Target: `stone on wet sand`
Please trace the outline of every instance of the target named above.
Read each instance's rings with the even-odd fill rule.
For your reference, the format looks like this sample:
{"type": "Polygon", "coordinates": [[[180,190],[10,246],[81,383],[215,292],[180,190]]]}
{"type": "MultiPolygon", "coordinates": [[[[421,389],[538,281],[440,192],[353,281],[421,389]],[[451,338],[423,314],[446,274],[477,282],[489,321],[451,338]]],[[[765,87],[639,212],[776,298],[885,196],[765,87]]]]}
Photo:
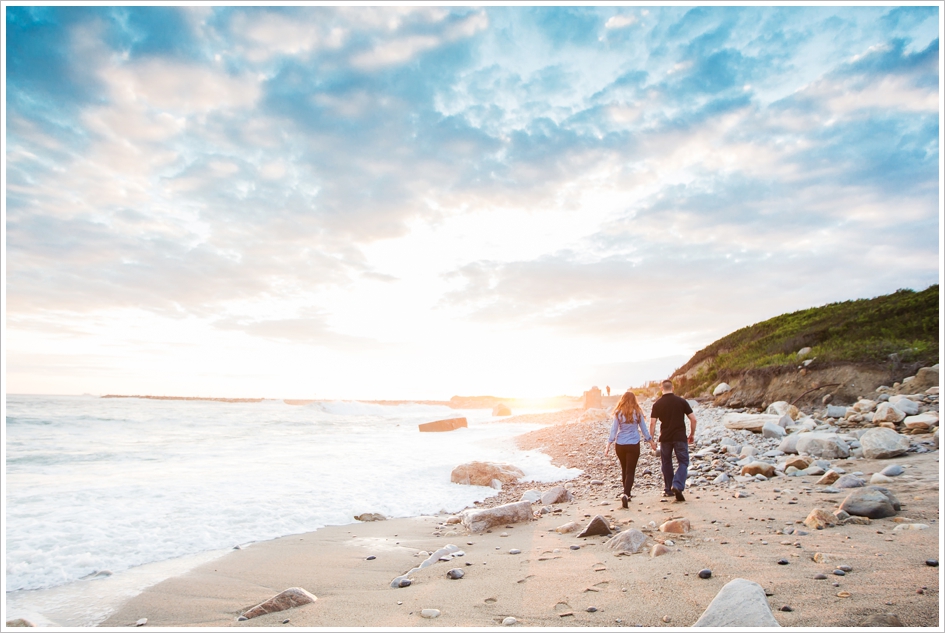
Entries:
{"type": "Polygon", "coordinates": [[[869,484],[883,484],[894,483],[896,480],[892,477],[887,476],[880,473],[876,473],[871,476],[869,484]]]}
{"type": "Polygon", "coordinates": [[[606,520],[601,515],[597,515],[592,519],[578,536],[580,538],[584,538],[597,535],[606,536],[612,533],[606,520]]]}
{"type": "Polygon", "coordinates": [[[667,554],[672,551],[670,548],[663,544],[655,544],[652,548],[649,555],[653,558],[667,554]]]}
{"type": "Polygon", "coordinates": [[[439,617],[441,614],[440,610],[436,609],[429,608],[427,609],[422,609],[420,615],[424,618],[431,619],[439,617]]]}
{"type": "Polygon", "coordinates": [[[579,523],[571,521],[555,528],[555,532],[562,534],[568,533],[576,531],[581,527],[579,523]]]}
{"type": "Polygon", "coordinates": [[[453,568],[455,569],[450,569],[447,573],[447,577],[451,579],[456,580],[463,578],[465,574],[464,570],[457,568],[453,568]]]}
{"type": "Polygon", "coordinates": [[[905,470],[902,465],[898,464],[891,464],[878,473],[888,477],[895,477],[903,474],[905,470]]]}
{"type": "Polygon", "coordinates": [[[896,526],[893,530],[895,532],[910,530],[924,530],[929,528],[929,525],[920,523],[903,523],[896,526]]]}
{"type": "Polygon", "coordinates": [[[845,511],[851,515],[876,519],[894,516],[901,507],[896,496],[886,489],[878,486],[871,486],[863,488],[855,489],[840,505],[840,509],[845,511]]]}
{"type": "Polygon", "coordinates": [[[815,483],[818,485],[830,485],[837,481],[841,478],[841,475],[835,471],[831,469],[824,473],[822,477],[815,483]]]}
{"type": "Polygon", "coordinates": [[[269,599],[251,608],[242,614],[243,617],[250,619],[270,613],[282,611],[315,602],[317,600],[316,596],[302,588],[298,587],[293,587],[283,591],[269,599]]]}
{"type": "Polygon", "coordinates": [[[542,505],[550,505],[567,502],[572,500],[572,495],[564,486],[555,486],[542,494],[541,501],[542,505]]]}
{"type": "Polygon", "coordinates": [[[456,467],[451,471],[451,482],[460,484],[486,486],[491,486],[494,479],[504,484],[516,482],[520,478],[524,476],[524,472],[515,466],[503,463],[473,461],[456,467]]]}
{"type": "Polygon", "coordinates": [[[775,467],[771,464],[763,462],[752,462],[742,467],[740,473],[743,476],[749,476],[762,475],[767,478],[773,477],[775,473],[775,467]]]}
{"type": "Polygon", "coordinates": [[[479,510],[467,510],[462,513],[462,524],[472,532],[479,533],[498,525],[529,521],[532,517],[531,503],[527,501],[522,501],[479,510]]]}
{"type": "Polygon", "coordinates": [[[829,526],[833,526],[837,524],[838,520],[834,515],[820,508],[814,508],[804,520],[804,524],[809,528],[813,530],[818,529],[823,529],[829,526]]]}
{"type": "Polygon", "coordinates": [[[385,515],[378,513],[363,513],[353,517],[356,521],[366,522],[383,521],[387,519],[385,515]]]}
{"type": "Polygon", "coordinates": [[[504,618],[502,622],[503,627],[504,626],[512,626],[516,624],[517,624],[517,619],[511,616],[507,616],[509,617],[504,618]]]}
{"type": "Polygon", "coordinates": [[[838,478],[834,484],[834,487],[843,489],[848,488],[858,488],[866,485],[866,481],[852,474],[847,474],[838,478]]]}
{"type": "Polygon", "coordinates": [[[618,553],[628,553],[633,554],[639,552],[645,544],[648,538],[645,534],[635,528],[620,532],[605,542],[606,547],[618,553]]]}
{"type": "Polygon", "coordinates": [[[658,527],[661,532],[670,533],[683,534],[688,533],[691,529],[691,525],[689,519],[683,518],[666,521],[658,527]]]}
{"type": "Polygon", "coordinates": [[[878,427],[869,429],[860,436],[859,440],[864,457],[871,459],[885,459],[901,455],[909,449],[910,443],[908,438],[890,429],[882,427],[878,427]]]}
{"type": "Polygon", "coordinates": [[[797,439],[796,449],[799,454],[830,460],[850,457],[849,445],[835,433],[821,432],[816,431],[801,434],[797,439]]]}
{"type": "Polygon", "coordinates": [[[717,628],[724,627],[781,627],[772,613],[762,586],[752,581],[740,578],[736,578],[725,585],[710,603],[702,615],[692,626],[717,628]]]}

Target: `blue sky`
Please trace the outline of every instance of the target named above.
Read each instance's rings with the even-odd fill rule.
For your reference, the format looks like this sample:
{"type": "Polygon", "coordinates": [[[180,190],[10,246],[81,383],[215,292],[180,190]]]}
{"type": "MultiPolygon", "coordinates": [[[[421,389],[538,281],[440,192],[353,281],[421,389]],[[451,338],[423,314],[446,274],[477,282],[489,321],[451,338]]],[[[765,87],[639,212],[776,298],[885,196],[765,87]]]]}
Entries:
{"type": "Polygon", "coordinates": [[[6,376],[8,392],[441,398],[462,394],[530,395],[577,394],[594,383],[619,389],[668,374],[697,350],[735,329],[788,311],[938,283],[940,250],[940,9],[936,6],[329,7],[35,7],[5,5],[6,105],[6,376]]]}

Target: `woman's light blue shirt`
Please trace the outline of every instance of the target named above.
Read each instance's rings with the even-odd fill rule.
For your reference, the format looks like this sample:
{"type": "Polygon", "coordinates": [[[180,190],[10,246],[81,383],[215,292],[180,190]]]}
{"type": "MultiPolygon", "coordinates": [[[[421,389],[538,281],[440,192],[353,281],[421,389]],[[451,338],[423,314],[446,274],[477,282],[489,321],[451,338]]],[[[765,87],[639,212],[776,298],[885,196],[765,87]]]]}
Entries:
{"type": "Polygon", "coordinates": [[[630,444],[639,444],[641,434],[648,441],[652,440],[646,428],[644,417],[638,413],[634,414],[632,422],[628,423],[626,422],[622,412],[615,413],[613,424],[608,442],[612,443],[616,440],[617,444],[625,445],[630,444]]]}

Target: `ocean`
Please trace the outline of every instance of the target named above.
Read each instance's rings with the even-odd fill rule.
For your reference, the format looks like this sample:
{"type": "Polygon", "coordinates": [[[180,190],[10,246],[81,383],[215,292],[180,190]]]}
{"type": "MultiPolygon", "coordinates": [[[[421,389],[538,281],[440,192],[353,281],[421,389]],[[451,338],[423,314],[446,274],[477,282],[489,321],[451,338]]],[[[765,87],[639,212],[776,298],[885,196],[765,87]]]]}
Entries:
{"type": "Polygon", "coordinates": [[[555,467],[544,453],[518,451],[510,438],[539,427],[493,418],[489,410],[456,410],[443,406],[326,401],[299,406],[276,400],[240,403],[61,396],[8,395],[6,423],[6,617],[24,617],[40,625],[91,626],[103,620],[118,604],[156,582],[189,569],[241,545],[353,522],[361,512],[379,512],[391,518],[458,511],[498,492],[490,488],[450,483],[451,469],[472,460],[511,462],[523,469],[526,481],[549,482],[574,478],[580,471],[555,467]],[[467,417],[470,427],[445,433],[419,433],[419,423],[459,416],[467,417]]]}

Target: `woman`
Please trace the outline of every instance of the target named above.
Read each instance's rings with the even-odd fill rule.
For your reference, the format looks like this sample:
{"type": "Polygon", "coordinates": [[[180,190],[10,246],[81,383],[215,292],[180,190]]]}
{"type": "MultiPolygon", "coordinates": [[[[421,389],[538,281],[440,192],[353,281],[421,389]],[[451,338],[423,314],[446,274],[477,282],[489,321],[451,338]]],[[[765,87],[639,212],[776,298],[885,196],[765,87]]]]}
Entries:
{"type": "Polygon", "coordinates": [[[626,509],[631,498],[631,492],[634,481],[635,470],[640,454],[640,444],[641,436],[647,440],[650,445],[651,449],[655,451],[655,444],[646,427],[644,414],[637,401],[635,394],[631,391],[627,391],[621,398],[614,410],[614,419],[608,442],[605,448],[605,457],[609,452],[610,445],[615,443],[615,451],[621,465],[623,486],[623,493],[621,497],[622,507],[626,509]]]}

